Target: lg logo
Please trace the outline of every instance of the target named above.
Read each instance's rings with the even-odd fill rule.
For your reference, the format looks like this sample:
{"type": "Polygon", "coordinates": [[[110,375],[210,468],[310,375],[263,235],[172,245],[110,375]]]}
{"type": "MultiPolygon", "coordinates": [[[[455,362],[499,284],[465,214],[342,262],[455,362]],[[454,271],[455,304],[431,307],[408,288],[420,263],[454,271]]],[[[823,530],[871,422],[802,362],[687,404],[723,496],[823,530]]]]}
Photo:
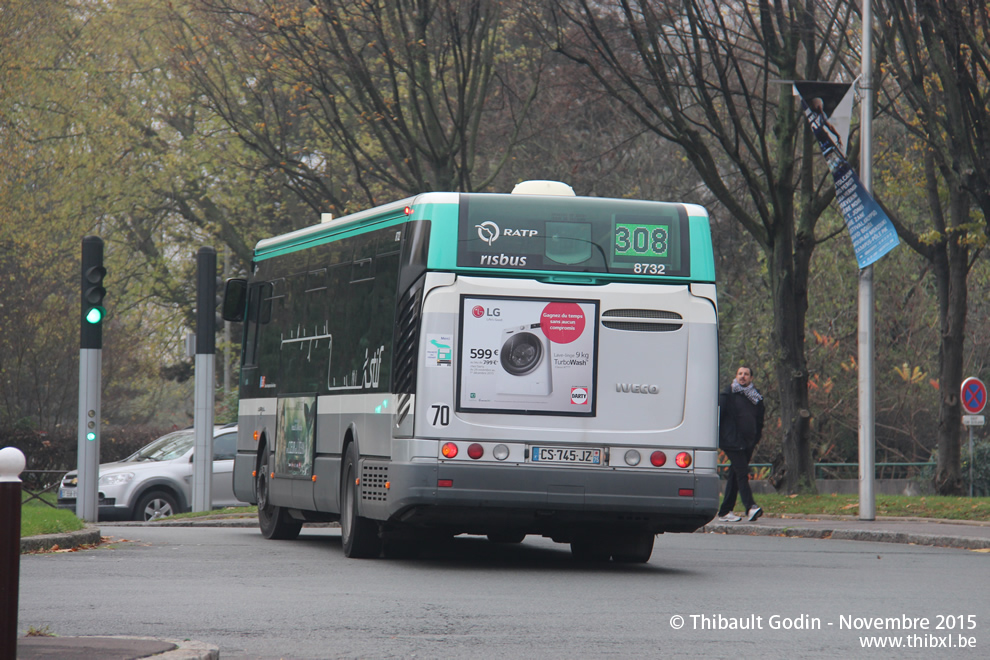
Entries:
{"type": "Polygon", "coordinates": [[[489,310],[480,305],[477,305],[472,308],[472,315],[476,318],[481,318],[485,316],[496,317],[500,317],[500,308],[493,308],[489,310]]]}

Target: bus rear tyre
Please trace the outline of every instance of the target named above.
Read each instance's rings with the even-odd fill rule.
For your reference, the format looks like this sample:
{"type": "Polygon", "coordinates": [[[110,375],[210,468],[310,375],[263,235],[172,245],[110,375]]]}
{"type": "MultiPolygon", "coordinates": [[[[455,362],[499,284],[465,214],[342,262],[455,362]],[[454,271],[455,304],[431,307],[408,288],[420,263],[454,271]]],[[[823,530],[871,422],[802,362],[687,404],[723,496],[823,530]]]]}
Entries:
{"type": "Polygon", "coordinates": [[[377,523],[371,520],[358,515],[357,451],[353,442],[348,447],[345,455],[341,485],[341,499],[342,505],[340,525],[343,550],[346,557],[353,558],[376,558],[382,553],[382,542],[379,536],[377,523]]]}
{"type": "Polygon", "coordinates": [[[255,490],[257,502],[259,526],[264,537],[273,540],[291,540],[297,538],[302,526],[302,522],[293,519],[286,510],[271,503],[269,495],[270,470],[270,457],[267,447],[263,447],[261,463],[255,479],[255,490]]]}
{"type": "Polygon", "coordinates": [[[618,550],[613,551],[612,558],[616,563],[647,563],[652,554],[655,538],[655,534],[649,533],[644,533],[633,535],[620,541],[617,546],[618,550]]]}

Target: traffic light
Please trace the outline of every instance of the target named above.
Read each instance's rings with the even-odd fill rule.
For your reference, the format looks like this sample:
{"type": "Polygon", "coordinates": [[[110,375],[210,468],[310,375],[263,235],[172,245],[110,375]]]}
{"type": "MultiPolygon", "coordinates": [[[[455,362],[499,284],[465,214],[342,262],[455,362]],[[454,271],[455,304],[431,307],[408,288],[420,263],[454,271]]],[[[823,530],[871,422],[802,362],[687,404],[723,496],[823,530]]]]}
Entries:
{"type": "Polygon", "coordinates": [[[103,280],[106,274],[106,270],[103,265],[103,240],[95,236],[83,237],[82,246],[81,314],[81,341],[80,345],[82,349],[102,349],[102,323],[106,315],[103,300],[107,292],[103,285],[103,280]]]}

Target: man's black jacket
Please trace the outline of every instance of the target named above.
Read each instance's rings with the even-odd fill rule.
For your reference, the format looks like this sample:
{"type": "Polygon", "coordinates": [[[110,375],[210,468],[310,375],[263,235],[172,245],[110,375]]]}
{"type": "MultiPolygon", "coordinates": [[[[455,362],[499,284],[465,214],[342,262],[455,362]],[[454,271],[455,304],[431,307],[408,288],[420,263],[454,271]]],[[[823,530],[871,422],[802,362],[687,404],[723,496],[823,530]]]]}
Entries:
{"type": "Polygon", "coordinates": [[[720,393],[719,402],[720,417],[719,424],[719,448],[723,450],[750,450],[755,447],[762,437],[765,409],[764,403],[762,399],[755,405],[742,393],[733,393],[730,386],[720,393]]]}

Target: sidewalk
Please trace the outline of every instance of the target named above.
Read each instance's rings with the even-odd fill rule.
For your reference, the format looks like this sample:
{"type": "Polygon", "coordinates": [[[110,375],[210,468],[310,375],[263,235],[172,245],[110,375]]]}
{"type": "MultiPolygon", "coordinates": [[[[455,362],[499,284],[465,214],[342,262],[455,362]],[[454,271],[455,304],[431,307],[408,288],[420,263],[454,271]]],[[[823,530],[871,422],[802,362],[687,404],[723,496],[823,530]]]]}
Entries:
{"type": "MultiPolygon", "coordinates": [[[[922,545],[972,550],[990,550],[990,523],[917,518],[896,518],[880,517],[873,521],[862,521],[853,516],[829,516],[790,515],[782,517],[763,517],[754,522],[723,523],[715,521],[700,529],[700,533],[713,533],[827,539],[922,545]]],[[[159,660],[215,660],[220,657],[218,648],[201,642],[129,637],[19,637],[17,660],[135,660],[152,656],[159,660]]],[[[57,544],[61,550],[100,542],[100,529],[89,526],[80,532],[22,538],[22,552],[46,550],[57,544]]],[[[181,519],[150,523],[157,526],[253,527],[257,525],[257,518],[232,515],[181,519]]],[[[139,526],[147,523],[114,523],[114,525],[139,526]]]]}
{"type": "Polygon", "coordinates": [[[219,660],[219,647],[190,640],[171,640],[137,637],[99,637],[77,636],[75,637],[20,637],[17,641],[17,660],[136,660],[153,656],[157,660],[219,660]]]}
{"type": "Polygon", "coordinates": [[[854,516],[802,515],[791,514],[779,517],[763,517],[754,522],[723,523],[716,520],[704,527],[701,531],[716,533],[846,540],[909,544],[976,550],[990,550],[990,523],[986,522],[920,518],[880,517],[873,521],[860,520],[854,516]]]}

